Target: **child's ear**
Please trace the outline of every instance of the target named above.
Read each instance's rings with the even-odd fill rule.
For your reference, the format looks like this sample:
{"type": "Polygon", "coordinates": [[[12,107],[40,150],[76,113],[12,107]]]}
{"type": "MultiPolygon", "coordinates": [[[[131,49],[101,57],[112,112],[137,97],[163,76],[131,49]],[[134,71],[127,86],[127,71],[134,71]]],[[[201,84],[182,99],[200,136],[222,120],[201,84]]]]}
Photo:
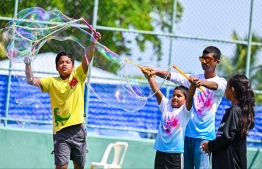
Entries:
{"type": "Polygon", "coordinates": [[[232,87],[230,88],[232,93],[234,92],[234,87],[232,87]]]}

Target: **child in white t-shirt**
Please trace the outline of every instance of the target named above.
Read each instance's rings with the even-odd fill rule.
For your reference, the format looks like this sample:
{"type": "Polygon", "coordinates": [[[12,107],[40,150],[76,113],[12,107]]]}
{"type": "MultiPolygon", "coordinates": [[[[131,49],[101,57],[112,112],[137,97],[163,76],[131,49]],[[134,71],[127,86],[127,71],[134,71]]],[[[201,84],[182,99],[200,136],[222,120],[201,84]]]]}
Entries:
{"type": "Polygon", "coordinates": [[[192,77],[190,80],[191,84],[189,89],[183,86],[178,86],[175,88],[171,99],[169,100],[163,95],[158,86],[154,78],[150,75],[145,74],[150,84],[152,89],[155,93],[162,115],[160,124],[158,130],[157,136],[155,141],[154,148],[156,151],[154,169],[166,168],[170,168],[174,169],[177,168],[181,169],[181,155],[184,151],[184,134],[185,128],[190,118],[191,114],[191,110],[193,101],[193,97],[197,86],[199,88],[200,80],[192,77]]]}

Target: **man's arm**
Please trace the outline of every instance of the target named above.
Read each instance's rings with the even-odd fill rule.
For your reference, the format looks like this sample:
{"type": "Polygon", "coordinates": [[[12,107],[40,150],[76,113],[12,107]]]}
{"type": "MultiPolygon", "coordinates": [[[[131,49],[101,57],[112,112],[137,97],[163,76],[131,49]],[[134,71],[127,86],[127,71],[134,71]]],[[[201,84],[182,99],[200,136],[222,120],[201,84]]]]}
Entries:
{"type": "Polygon", "coordinates": [[[171,73],[167,71],[159,70],[152,70],[151,73],[152,75],[156,75],[164,79],[165,79],[169,80],[171,77],[171,73]]]}
{"type": "MultiPolygon", "coordinates": [[[[88,69],[88,66],[89,64],[92,60],[95,50],[95,42],[91,41],[89,46],[85,54],[85,56],[82,61],[82,66],[84,73],[87,73],[88,69]]],[[[95,39],[97,40],[101,39],[101,36],[99,32],[96,33],[98,34],[94,34],[95,39]]]]}
{"type": "Polygon", "coordinates": [[[151,75],[156,75],[164,79],[170,80],[172,82],[176,84],[178,84],[188,87],[190,86],[190,83],[187,78],[186,78],[182,75],[180,73],[176,73],[162,70],[157,70],[147,67],[142,67],[146,70],[149,71],[151,75]]]}
{"type": "Polygon", "coordinates": [[[201,83],[200,86],[203,86],[211,90],[217,90],[218,88],[218,84],[216,82],[204,80],[200,80],[201,83]]]}

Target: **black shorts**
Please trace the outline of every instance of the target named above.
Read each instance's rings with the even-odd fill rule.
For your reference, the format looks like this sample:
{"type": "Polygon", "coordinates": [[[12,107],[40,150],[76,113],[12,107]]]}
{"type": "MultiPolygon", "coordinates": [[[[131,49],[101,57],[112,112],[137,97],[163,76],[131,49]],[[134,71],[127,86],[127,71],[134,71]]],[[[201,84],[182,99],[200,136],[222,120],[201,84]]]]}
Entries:
{"type": "Polygon", "coordinates": [[[60,166],[61,166],[65,165],[69,163],[69,159],[73,161],[79,165],[80,166],[84,167],[84,166],[86,162],[86,129],[84,124],[77,124],[79,125],[75,125],[64,128],[54,134],[53,135],[54,147],[55,161],[55,165],[60,166]]]}
{"type": "Polygon", "coordinates": [[[181,169],[181,153],[168,153],[157,151],[156,151],[154,167],[154,169],[181,169]]]}

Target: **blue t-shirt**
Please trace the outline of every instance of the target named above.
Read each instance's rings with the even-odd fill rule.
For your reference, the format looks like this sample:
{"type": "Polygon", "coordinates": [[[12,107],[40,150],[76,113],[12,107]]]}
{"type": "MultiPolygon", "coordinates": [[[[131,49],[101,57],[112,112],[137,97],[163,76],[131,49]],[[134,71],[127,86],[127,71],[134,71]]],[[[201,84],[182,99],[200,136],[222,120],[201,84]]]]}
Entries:
{"type": "MultiPolygon", "coordinates": [[[[219,85],[218,86],[217,90],[211,90],[204,87],[203,86],[204,92],[200,91],[197,87],[193,100],[193,104],[192,113],[185,132],[185,136],[195,138],[199,138],[209,140],[213,140],[215,137],[215,114],[224,94],[225,89],[227,83],[225,79],[220,77],[216,76],[213,78],[205,79],[204,74],[199,74],[197,75],[190,75],[190,76],[203,80],[211,81],[215,82],[219,85]]],[[[170,80],[175,83],[181,84],[187,87],[191,86],[190,85],[190,82],[183,76],[177,73],[172,72],[170,80]]]]}
{"type": "Polygon", "coordinates": [[[157,135],[154,146],[154,149],[160,151],[160,152],[173,153],[183,153],[184,151],[184,136],[185,128],[187,124],[191,114],[191,109],[189,112],[187,109],[185,105],[184,105],[179,108],[173,108],[171,105],[171,100],[169,100],[163,96],[163,97],[159,106],[160,110],[162,114],[161,119],[159,126],[157,135]]]}

